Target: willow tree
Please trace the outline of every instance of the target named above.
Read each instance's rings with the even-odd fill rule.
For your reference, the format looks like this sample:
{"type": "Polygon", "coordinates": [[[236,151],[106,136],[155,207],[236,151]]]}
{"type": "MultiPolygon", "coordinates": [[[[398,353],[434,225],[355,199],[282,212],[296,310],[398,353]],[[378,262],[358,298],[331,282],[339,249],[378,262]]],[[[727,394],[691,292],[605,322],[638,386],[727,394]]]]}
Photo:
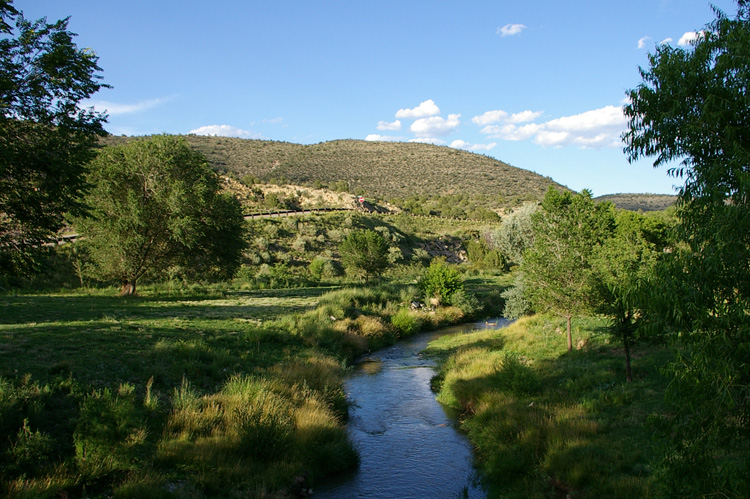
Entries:
{"type": "Polygon", "coordinates": [[[194,150],[181,138],[164,135],[130,141],[127,145],[106,147],[90,164],[88,179],[92,187],[84,201],[91,207],[91,217],[79,220],[78,225],[85,239],[101,278],[120,280],[122,294],[135,294],[138,280],[145,276],[158,277],[168,269],[178,267],[187,276],[205,278],[226,278],[231,276],[239,265],[244,246],[244,221],[239,202],[229,194],[221,193],[219,177],[209,168],[206,158],[194,150]]]}
{"type": "Polygon", "coordinates": [[[631,160],[652,157],[656,166],[673,164],[668,173],[686,180],[679,193],[679,235],[682,242],[657,270],[660,276],[650,296],[653,329],[672,332],[677,358],[670,369],[673,378],[667,396],[673,414],[664,420],[669,447],[664,458],[664,480],[670,496],[750,496],[750,455],[750,269],[750,57],[750,1],[740,0],[734,19],[715,9],[716,19],[702,30],[692,46],[685,48],[661,45],[649,57],[649,67],[641,70],[643,82],[629,93],[630,103],[624,109],[629,121],[625,151],[631,160]]]}

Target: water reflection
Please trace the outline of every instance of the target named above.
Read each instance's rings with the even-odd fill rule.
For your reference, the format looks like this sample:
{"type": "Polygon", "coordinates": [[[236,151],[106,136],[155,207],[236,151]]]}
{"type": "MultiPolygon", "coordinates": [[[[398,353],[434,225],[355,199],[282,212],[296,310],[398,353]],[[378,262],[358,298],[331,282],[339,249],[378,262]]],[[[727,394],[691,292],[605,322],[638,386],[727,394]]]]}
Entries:
{"type": "Polygon", "coordinates": [[[471,447],[465,437],[456,430],[457,421],[436,400],[430,389],[430,380],[435,375],[434,362],[420,354],[430,341],[446,334],[483,328],[497,328],[507,323],[504,318],[470,325],[463,325],[423,334],[378,352],[363,359],[348,378],[345,387],[352,404],[348,429],[350,437],[360,452],[361,462],[358,470],[350,475],[343,476],[315,492],[315,497],[328,498],[479,498],[486,497],[486,493],[474,483],[471,447]]]}

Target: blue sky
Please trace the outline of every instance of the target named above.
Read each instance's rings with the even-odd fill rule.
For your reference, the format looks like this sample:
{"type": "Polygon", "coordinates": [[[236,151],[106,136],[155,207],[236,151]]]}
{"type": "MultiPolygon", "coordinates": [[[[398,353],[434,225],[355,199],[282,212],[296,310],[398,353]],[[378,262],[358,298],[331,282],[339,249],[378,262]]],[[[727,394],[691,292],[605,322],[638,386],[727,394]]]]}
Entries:
{"type": "MultiPolygon", "coordinates": [[[[640,84],[639,70],[658,43],[681,44],[715,17],[707,0],[609,0],[445,1],[271,0],[267,1],[191,0],[16,0],[13,4],[29,18],[47,17],[49,21],[71,16],[69,29],[78,34],[77,45],[92,48],[99,56],[105,82],[114,87],[97,93],[88,104],[109,113],[108,131],[114,134],[199,133],[285,141],[307,144],[339,139],[421,141],[474,151],[547,176],[575,190],[590,188],[595,195],[625,192],[673,193],[682,180],[669,177],[665,168],[653,169],[649,161],[628,164],[618,138],[626,126],[621,111],[626,91],[640,84]]],[[[732,16],[737,10],[733,0],[713,0],[713,4],[732,16]]]]}

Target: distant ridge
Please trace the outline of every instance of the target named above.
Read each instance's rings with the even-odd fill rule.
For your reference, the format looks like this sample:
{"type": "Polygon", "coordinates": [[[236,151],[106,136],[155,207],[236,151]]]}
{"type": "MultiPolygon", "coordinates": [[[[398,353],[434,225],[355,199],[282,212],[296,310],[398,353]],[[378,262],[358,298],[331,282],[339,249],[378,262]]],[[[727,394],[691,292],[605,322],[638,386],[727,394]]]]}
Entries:
{"type": "Polygon", "coordinates": [[[596,201],[608,201],[613,203],[616,207],[632,211],[661,211],[666,209],[675,204],[677,200],[677,196],[673,195],[655,194],[611,194],[597,197],[596,201]]]}
{"type": "MultiPolygon", "coordinates": [[[[509,165],[494,158],[448,147],[419,143],[391,142],[373,142],[358,140],[337,140],[309,145],[304,145],[285,142],[206,136],[188,135],[184,138],[196,149],[205,154],[213,168],[221,173],[234,173],[239,179],[250,174],[261,180],[300,185],[313,185],[317,182],[327,183],[343,181],[348,183],[349,191],[383,199],[404,199],[416,196],[433,196],[456,195],[483,196],[495,206],[514,206],[524,202],[541,200],[551,184],[559,189],[567,189],[547,177],[509,165]]],[[[129,138],[112,136],[104,139],[104,143],[119,143],[129,138]]]]}

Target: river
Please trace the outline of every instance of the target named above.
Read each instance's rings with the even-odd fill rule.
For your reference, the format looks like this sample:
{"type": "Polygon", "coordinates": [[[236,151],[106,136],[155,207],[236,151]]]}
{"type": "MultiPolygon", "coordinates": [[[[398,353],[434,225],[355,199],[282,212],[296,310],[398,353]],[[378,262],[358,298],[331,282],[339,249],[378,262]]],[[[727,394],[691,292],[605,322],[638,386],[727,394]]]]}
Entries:
{"type": "Polygon", "coordinates": [[[434,361],[421,354],[429,342],[443,335],[504,326],[509,322],[503,318],[455,326],[415,336],[361,358],[345,382],[345,389],[351,404],[347,429],[350,437],[360,454],[360,466],[355,472],[338,477],[314,491],[314,498],[355,498],[382,499],[431,498],[485,498],[487,493],[476,483],[471,446],[463,434],[457,430],[458,422],[455,414],[437,402],[430,388],[430,380],[436,374],[434,361]]]}

